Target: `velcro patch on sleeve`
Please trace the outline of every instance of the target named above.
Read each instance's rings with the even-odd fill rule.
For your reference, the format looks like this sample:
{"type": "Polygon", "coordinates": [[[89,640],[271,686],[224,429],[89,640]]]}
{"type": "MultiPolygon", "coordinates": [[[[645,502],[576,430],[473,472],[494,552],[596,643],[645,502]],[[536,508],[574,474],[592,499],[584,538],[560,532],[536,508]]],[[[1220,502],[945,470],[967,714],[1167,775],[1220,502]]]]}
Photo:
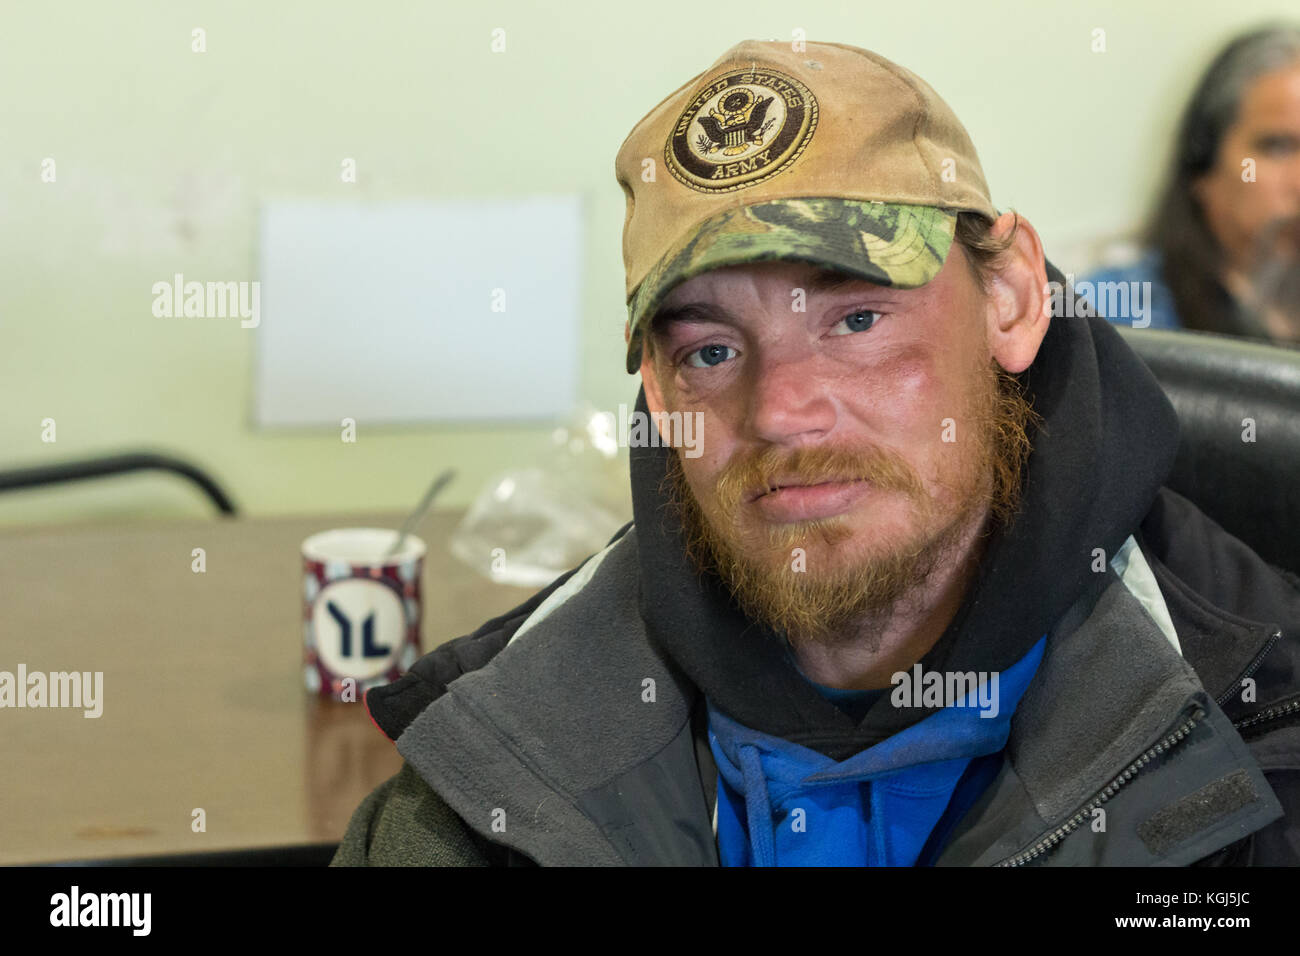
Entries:
{"type": "Polygon", "coordinates": [[[1165,854],[1185,839],[1206,828],[1219,819],[1259,799],[1259,795],[1249,774],[1244,770],[1237,770],[1159,810],[1138,826],[1137,833],[1149,851],[1158,856],[1165,854]]]}

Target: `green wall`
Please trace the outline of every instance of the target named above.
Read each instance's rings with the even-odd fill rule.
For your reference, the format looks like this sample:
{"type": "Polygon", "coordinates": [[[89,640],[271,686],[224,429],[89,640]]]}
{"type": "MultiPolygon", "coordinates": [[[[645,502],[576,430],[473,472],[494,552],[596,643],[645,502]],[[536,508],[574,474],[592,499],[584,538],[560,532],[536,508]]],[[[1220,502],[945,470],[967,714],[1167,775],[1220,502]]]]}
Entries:
{"type": "MultiPolygon", "coordinates": [[[[831,39],[875,49],[921,74],[955,107],[976,140],[997,205],[1017,208],[1039,227],[1052,258],[1067,271],[1088,238],[1130,228],[1153,188],[1179,106],[1207,57],[1232,31],[1287,12],[1290,2],[1012,2],[699,4],[532,3],[144,2],[3,5],[0,23],[0,469],[143,446],[175,452],[211,467],[250,514],[409,508],[434,472],[452,464],[462,472],[441,505],[465,505],[492,473],[548,455],[549,426],[372,427],[360,422],[356,444],[343,444],[336,429],[259,431],[251,425],[253,335],[235,320],[154,318],[151,285],[178,272],[198,279],[256,279],[255,229],[259,202],[273,198],[394,199],[581,192],[586,212],[581,395],[603,410],[634,399],[637,381],[622,372],[623,276],[620,244],[624,201],[613,177],[614,154],[632,125],[662,98],[744,37],[831,39]],[[340,163],[356,159],[358,182],[340,182],[340,163]],[[506,30],[506,52],[490,52],[491,30],[506,30]],[[1091,53],[1093,28],[1106,30],[1106,53],[1091,53]],[[195,27],[206,30],[206,53],[190,50],[195,27]],[[57,442],[40,440],[46,417],[57,421],[57,442]],[[41,182],[44,159],[56,161],[56,182],[41,182]]],[[[206,513],[207,505],[184,485],[162,477],[141,477],[0,497],[0,524],[206,513]]]]}

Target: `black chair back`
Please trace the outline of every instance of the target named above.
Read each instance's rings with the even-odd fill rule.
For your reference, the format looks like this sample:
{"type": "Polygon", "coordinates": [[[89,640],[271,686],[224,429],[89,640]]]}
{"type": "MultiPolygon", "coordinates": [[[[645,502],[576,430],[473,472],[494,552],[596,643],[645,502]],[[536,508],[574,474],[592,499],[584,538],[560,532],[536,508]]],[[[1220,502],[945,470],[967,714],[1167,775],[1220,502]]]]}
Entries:
{"type": "Polygon", "coordinates": [[[1191,500],[1205,513],[1271,563],[1300,575],[1300,351],[1232,337],[1201,333],[1135,329],[1120,325],[1119,332],[1153,372],[1171,401],[1180,419],[1181,441],[1169,487],[1191,500]]]}

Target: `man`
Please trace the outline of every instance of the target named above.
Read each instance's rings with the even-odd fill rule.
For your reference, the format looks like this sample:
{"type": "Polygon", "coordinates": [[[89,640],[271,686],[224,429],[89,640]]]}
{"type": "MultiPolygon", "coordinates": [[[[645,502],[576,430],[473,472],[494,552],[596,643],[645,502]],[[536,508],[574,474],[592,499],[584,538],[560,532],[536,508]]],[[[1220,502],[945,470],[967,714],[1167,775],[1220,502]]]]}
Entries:
{"type": "Polygon", "coordinates": [[[1288,863],[1297,861],[1300,581],[1271,567],[1162,485],[1177,449],[1177,419],[1152,376],[1101,318],[1051,318],[1050,269],[1028,221],[995,211],[968,134],[924,81],[873,53],[839,44],[744,41],[666,99],[632,130],[615,163],[627,200],[624,247],[629,305],[627,369],[643,376],[637,411],[654,415],[662,439],[631,448],[634,519],[606,548],[524,605],[426,656],[399,682],[368,693],[366,706],[407,762],[357,809],[336,864],[1010,865],[1288,863]],[[702,426],[693,449],[669,447],[689,414],[702,426]]]}
{"type": "Polygon", "coordinates": [[[1166,181],[1142,237],[1146,250],[1136,263],[1102,270],[1088,277],[1091,284],[1147,282],[1149,315],[1137,316],[1122,303],[1095,303],[1113,322],[1253,337],[1281,345],[1300,345],[1300,26],[1278,23],[1237,36],[1219,53],[1198,82],[1181,118],[1166,181]]]}

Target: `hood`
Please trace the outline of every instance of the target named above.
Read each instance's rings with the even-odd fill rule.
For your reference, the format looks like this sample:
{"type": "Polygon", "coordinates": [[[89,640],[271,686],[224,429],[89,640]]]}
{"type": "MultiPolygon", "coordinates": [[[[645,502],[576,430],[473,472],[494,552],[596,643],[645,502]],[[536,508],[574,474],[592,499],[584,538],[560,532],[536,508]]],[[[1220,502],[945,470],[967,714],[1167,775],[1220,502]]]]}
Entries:
{"type": "MultiPolygon", "coordinates": [[[[945,633],[920,663],[925,671],[1006,671],[1023,658],[1087,588],[1097,586],[1093,552],[1101,547],[1107,562],[1138,527],[1172,468],[1179,438],[1177,415],[1154,377],[1109,323],[1099,317],[1053,318],[1034,363],[1022,376],[1027,393],[1044,423],[1031,434],[1033,450],[1027,462],[1019,513],[1009,528],[996,529],[990,537],[975,580],[945,633]]],[[[639,607],[651,639],[720,710],[752,729],[802,745],[835,760],[844,759],[916,723],[933,712],[922,707],[896,708],[884,694],[857,724],[798,672],[782,636],[743,615],[716,574],[701,574],[686,557],[680,519],[660,490],[673,449],[661,446],[630,449],[632,495],[641,578],[639,607]]],[[[1048,278],[1064,283],[1064,277],[1048,262],[1048,278]]],[[[643,388],[635,407],[648,413],[643,388]]]]}

